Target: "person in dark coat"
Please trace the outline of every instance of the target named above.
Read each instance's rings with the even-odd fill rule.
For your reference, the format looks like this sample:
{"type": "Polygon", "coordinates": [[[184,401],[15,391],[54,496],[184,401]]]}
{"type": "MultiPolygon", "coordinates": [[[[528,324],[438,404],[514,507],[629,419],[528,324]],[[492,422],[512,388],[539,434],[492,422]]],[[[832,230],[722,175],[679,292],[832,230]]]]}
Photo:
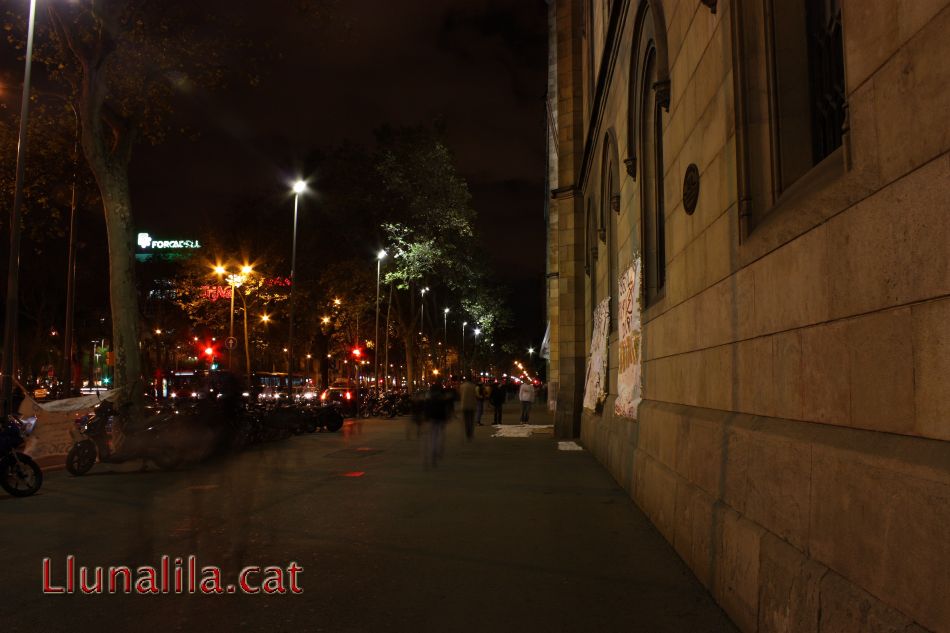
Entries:
{"type": "Polygon", "coordinates": [[[489,396],[489,401],[493,407],[494,415],[493,423],[497,425],[502,424],[502,411],[506,398],[506,394],[502,386],[496,382],[491,385],[491,390],[489,396]]]}

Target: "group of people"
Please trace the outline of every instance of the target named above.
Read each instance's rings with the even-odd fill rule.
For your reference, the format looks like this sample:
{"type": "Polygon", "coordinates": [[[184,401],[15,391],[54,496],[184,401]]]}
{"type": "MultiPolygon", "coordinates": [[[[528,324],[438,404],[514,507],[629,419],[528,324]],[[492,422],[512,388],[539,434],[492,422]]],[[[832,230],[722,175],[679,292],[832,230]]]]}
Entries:
{"type": "MultiPolygon", "coordinates": [[[[502,409],[506,399],[506,393],[502,386],[497,383],[473,383],[470,378],[466,376],[459,387],[459,400],[465,426],[466,438],[471,439],[476,425],[481,425],[486,402],[493,407],[493,424],[500,424],[502,420],[502,409]]],[[[535,388],[529,381],[521,384],[518,394],[522,407],[520,422],[528,423],[531,405],[535,398],[535,388]]]]}
{"type": "MultiPolygon", "coordinates": [[[[501,424],[503,407],[507,399],[505,387],[497,382],[473,382],[469,376],[464,376],[456,391],[438,382],[431,385],[423,400],[418,400],[416,420],[420,423],[424,418],[431,423],[426,461],[434,466],[441,453],[441,448],[444,442],[444,427],[456,405],[461,411],[467,440],[473,440],[475,426],[483,426],[482,418],[487,404],[493,408],[493,424],[501,424]]],[[[519,386],[518,398],[521,403],[521,423],[528,423],[531,407],[536,395],[534,386],[528,381],[519,386]]]]}

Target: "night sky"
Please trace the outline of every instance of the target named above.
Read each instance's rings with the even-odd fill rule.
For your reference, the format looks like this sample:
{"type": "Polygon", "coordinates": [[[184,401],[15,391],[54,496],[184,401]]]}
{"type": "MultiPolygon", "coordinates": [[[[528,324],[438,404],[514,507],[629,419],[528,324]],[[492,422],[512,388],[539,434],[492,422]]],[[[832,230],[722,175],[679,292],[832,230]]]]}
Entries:
{"type": "Polygon", "coordinates": [[[254,38],[277,47],[283,59],[266,69],[257,88],[235,83],[221,93],[194,95],[186,115],[201,135],[196,139],[172,137],[160,146],[137,148],[132,167],[133,201],[140,229],[186,237],[191,219],[200,214],[213,221],[244,199],[273,191],[294,176],[292,166],[314,150],[351,140],[370,144],[374,129],[383,124],[406,125],[444,121],[451,150],[473,194],[483,252],[496,281],[510,287],[516,327],[520,335],[537,346],[543,333],[544,218],[544,96],[546,69],[546,9],[543,0],[402,0],[395,2],[357,0],[339,3],[320,30],[290,16],[264,11],[254,19],[254,38]]]}

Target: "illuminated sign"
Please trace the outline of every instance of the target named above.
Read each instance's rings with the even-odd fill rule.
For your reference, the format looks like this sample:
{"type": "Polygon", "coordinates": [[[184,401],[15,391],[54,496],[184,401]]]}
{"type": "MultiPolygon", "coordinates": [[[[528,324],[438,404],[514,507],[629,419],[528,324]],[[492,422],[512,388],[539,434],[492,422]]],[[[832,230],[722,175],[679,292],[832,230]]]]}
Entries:
{"type": "Polygon", "coordinates": [[[154,239],[147,233],[144,232],[137,235],[137,244],[142,250],[153,249],[161,250],[166,249],[197,249],[202,247],[198,240],[158,240],[154,239]]]}

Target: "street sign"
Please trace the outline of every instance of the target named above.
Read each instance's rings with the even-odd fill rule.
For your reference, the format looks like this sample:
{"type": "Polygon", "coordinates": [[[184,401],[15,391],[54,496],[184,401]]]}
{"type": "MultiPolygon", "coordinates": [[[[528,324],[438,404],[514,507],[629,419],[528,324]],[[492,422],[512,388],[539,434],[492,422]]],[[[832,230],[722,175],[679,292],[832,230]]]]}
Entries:
{"type": "Polygon", "coordinates": [[[226,348],[233,351],[236,347],[237,343],[237,339],[232,336],[228,336],[225,342],[226,348]]]}

